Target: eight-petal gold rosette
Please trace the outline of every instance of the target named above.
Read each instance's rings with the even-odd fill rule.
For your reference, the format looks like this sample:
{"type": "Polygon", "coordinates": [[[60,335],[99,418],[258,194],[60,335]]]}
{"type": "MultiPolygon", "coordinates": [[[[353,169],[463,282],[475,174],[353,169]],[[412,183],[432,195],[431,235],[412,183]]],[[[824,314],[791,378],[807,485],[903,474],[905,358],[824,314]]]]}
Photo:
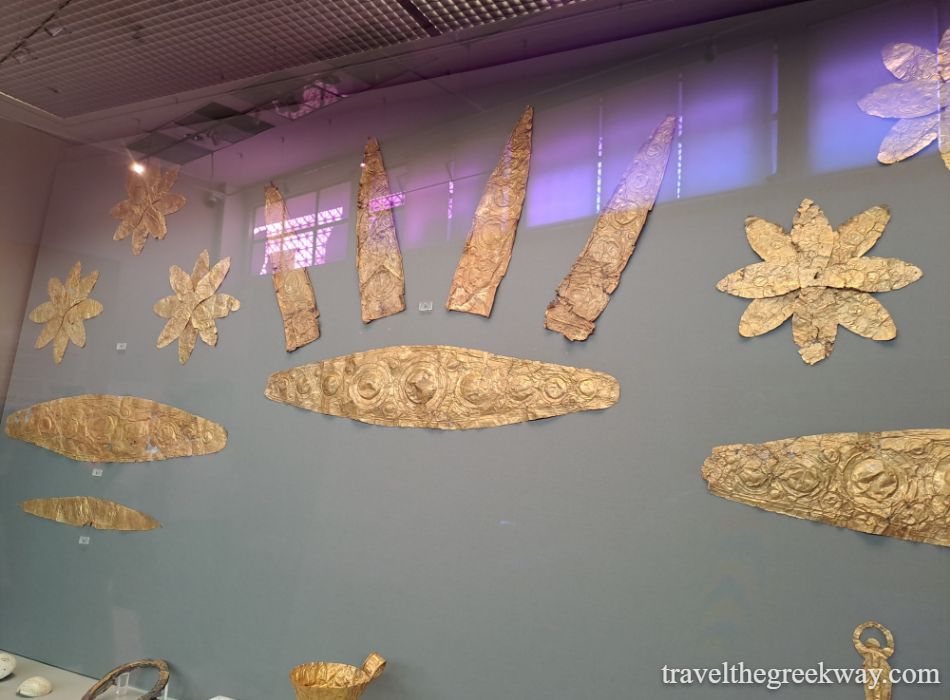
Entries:
{"type": "Polygon", "coordinates": [[[179,361],[182,365],[189,359],[199,336],[207,345],[216,346],[218,337],[216,320],[227,316],[240,308],[240,302],[229,294],[216,293],[230,267],[230,258],[225,258],[209,269],[209,252],[205,249],[199,256],[190,276],[179,267],[174,265],[170,268],[170,285],[176,294],[160,299],[154,306],[154,313],[168,320],[159,337],[156,346],[161,349],[178,338],[179,361]]]}
{"type": "Polygon", "coordinates": [[[121,221],[114,234],[114,240],[122,240],[131,235],[133,255],[140,255],[150,234],[159,240],[163,239],[167,232],[165,217],[180,210],[186,204],[186,198],[182,195],[171,192],[179,173],[178,168],[163,171],[158,165],[150,166],[141,174],[133,172],[128,175],[127,182],[128,199],[115,205],[110,212],[112,217],[121,221]]]}
{"type": "Polygon", "coordinates": [[[850,219],[834,231],[820,207],[806,198],[799,208],[789,234],[779,225],[757,217],[749,217],[746,222],[746,233],[750,246],[764,261],[749,265],[723,278],[716,286],[720,291],[752,300],[740,319],[739,332],[744,337],[758,336],[777,328],[791,316],[794,341],[804,362],[814,364],[831,355],[839,324],[858,335],[876,340],[889,340],[896,337],[896,326],[888,311],[870,293],[899,289],[919,279],[923,275],[918,267],[898,259],[865,256],[881,236],[890,217],[888,209],[882,205],[872,207],[850,219]]]}
{"type": "Polygon", "coordinates": [[[869,115],[885,118],[898,119],[882,142],[878,154],[878,161],[889,164],[904,160],[924,149],[939,137],[939,149],[946,166],[950,168],[950,122],[946,108],[950,100],[950,28],[944,32],[940,41],[937,54],[927,49],[908,43],[889,44],[882,49],[882,58],[885,66],[900,82],[882,85],[858,101],[858,106],[869,115]]]}
{"type": "Polygon", "coordinates": [[[84,277],[81,276],[81,262],[77,261],[71,269],[64,284],[59,278],[53,277],[48,282],[49,301],[40,304],[30,312],[29,317],[32,322],[45,324],[35,342],[35,348],[40,349],[52,342],[54,360],[57,365],[61,362],[70,341],[79,347],[84,347],[86,342],[86,333],[83,321],[96,317],[103,312],[103,305],[98,301],[88,297],[98,279],[99,274],[97,270],[84,277]]]}

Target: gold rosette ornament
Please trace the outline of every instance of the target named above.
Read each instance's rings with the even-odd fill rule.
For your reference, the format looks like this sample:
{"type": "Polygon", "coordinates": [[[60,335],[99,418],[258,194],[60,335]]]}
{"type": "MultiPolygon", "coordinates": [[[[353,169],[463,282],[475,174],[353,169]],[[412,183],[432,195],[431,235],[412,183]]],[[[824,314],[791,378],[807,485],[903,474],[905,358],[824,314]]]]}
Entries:
{"type": "Polygon", "coordinates": [[[55,276],[48,281],[48,292],[50,300],[39,305],[30,312],[29,319],[34,322],[46,324],[36,340],[34,347],[40,349],[52,342],[54,362],[60,364],[70,341],[79,347],[84,347],[86,342],[86,334],[83,322],[100,315],[104,307],[96,300],[88,298],[98,278],[98,271],[94,271],[85,277],[81,277],[81,262],[77,261],[71,269],[64,284],[55,276]]]}
{"type": "Polygon", "coordinates": [[[231,295],[216,292],[230,268],[230,258],[225,258],[209,269],[209,253],[205,249],[199,256],[190,275],[174,264],[170,269],[170,285],[176,294],[160,299],[154,306],[154,313],[168,320],[157,341],[157,348],[165,347],[177,338],[179,342],[179,362],[183,364],[189,359],[199,336],[208,346],[215,346],[218,338],[216,319],[225,317],[240,308],[240,302],[231,295]]]}
{"type": "Polygon", "coordinates": [[[121,221],[114,234],[114,240],[123,240],[131,234],[133,254],[140,255],[150,234],[160,240],[165,237],[167,230],[165,216],[178,211],[186,204],[185,196],[170,191],[177,179],[179,172],[178,168],[162,171],[158,165],[147,167],[143,173],[131,172],[127,179],[127,187],[128,199],[115,205],[110,212],[112,217],[121,221]]]}
{"type": "Polygon", "coordinates": [[[945,165],[950,169],[950,129],[946,109],[950,101],[947,82],[950,78],[950,28],[943,33],[936,54],[927,49],[907,43],[898,43],[885,46],[882,52],[883,64],[900,82],[884,84],[859,100],[858,106],[869,115],[885,118],[898,119],[882,142],[878,154],[878,161],[890,164],[909,158],[925,148],[939,137],[939,149],[945,165]]]}
{"type": "Polygon", "coordinates": [[[746,233],[750,246],[765,261],[746,266],[722,279],[716,286],[720,291],[752,300],[740,319],[739,332],[744,337],[759,336],[776,328],[791,316],[793,338],[805,363],[815,364],[832,354],[838,324],[859,335],[876,340],[890,340],[897,336],[896,326],[888,311],[869,293],[896,290],[915,282],[923,275],[920,268],[898,259],[864,256],[882,234],[891,216],[884,205],[874,206],[848,220],[834,231],[821,209],[812,200],[805,199],[797,211],[790,235],[780,225],[757,217],[746,219],[746,233]]]}

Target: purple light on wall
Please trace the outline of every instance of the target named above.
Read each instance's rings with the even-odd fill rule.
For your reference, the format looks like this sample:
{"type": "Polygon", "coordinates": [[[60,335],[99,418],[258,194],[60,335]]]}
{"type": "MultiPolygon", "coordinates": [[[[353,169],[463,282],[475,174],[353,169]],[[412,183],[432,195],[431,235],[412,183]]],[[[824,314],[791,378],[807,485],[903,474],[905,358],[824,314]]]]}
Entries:
{"type": "Polygon", "coordinates": [[[851,168],[874,166],[881,141],[896,121],[867,115],[856,105],[859,99],[876,88],[898,80],[883,66],[881,51],[884,45],[901,42],[915,44],[935,52],[939,33],[935,23],[932,3],[907,1],[880,6],[820,25],[815,31],[812,52],[813,67],[809,80],[809,118],[808,143],[810,164],[814,173],[829,172],[851,168]]]}
{"type": "Polygon", "coordinates": [[[327,244],[333,231],[333,224],[343,220],[343,207],[331,209],[290,219],[283,223],[257,226],[252,231],[252,237],[265,237],[264,250],[264,262],[258,274],[263,275],[271,274],[282,267],[301,268],[324,264],[327,259],[327,244]]]}
{"type": "Polygon", "coordinates": [[[405,192],[395,192],[390,194],[375,198],[369,202],[369,211],[374,212],[390,209],[403,205],[405,200],[405,192]]]}
{"type": "Polygon", "coordinates": [[[678,170],[675,196],[684,198],[743,188],[762,183],[773,172],[773,98],[776,76],[773,45],[765,42],[743,49],[718,55],[711,61],[699,62],[685,68],[682,75],[681,112],[681,125],[676,152],[678,170]]]}

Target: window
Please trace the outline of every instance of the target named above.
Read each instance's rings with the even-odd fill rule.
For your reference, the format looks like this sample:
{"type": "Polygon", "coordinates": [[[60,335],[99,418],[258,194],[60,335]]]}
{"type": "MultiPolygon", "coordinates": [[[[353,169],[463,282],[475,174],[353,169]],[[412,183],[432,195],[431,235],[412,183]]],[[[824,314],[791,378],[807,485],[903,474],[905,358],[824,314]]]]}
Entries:
{"type": "Polygon", "coordinates": [[[286,199],[288,213],[286,223],[266,225],[263,205],[257,209],[252,233],[252,265],[259,275],[270,275],[279,268],[281,259],[290,258],[286,267],[290,269],[319,265],[344,258],[346,251],[346,234],[350,187],[349,183],[342,183],[319,191],[286,199]]]}

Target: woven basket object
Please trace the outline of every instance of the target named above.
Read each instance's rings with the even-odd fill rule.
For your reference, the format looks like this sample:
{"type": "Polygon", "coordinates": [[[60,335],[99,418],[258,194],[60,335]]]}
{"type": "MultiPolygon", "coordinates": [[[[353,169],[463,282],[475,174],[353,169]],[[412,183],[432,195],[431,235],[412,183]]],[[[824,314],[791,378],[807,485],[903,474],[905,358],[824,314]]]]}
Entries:
{"type": "Polygon", "coordinates": [[[376,679],[384,669],[387,660],[373,651],[366,659],[362,668],[340,663],[324,662],[312,662],[296,666],[289,674],[290,680],[295,690],[297,700],[357,700],[364,691],[369,683],[376,679]]]}

